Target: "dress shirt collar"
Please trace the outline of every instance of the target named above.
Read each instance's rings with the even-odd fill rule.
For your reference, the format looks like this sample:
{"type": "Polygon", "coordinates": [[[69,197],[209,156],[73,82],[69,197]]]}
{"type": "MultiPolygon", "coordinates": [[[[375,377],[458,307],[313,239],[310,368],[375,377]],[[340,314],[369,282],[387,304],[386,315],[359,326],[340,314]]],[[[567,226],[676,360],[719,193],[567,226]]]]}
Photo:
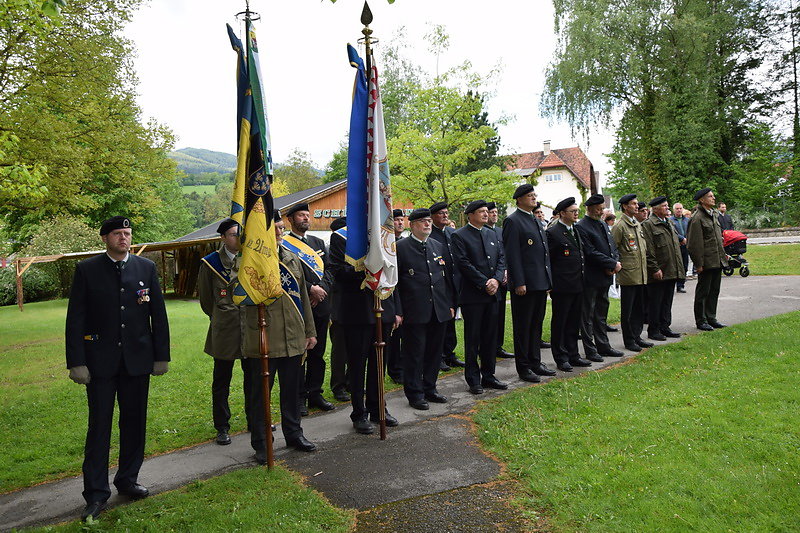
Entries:
{"type": "Polygon", "coordinates": [[[468,226],[470,226],[476,230],[479,231],[481,231],[482,228],[479,228],[475,226],[469,222],[468,221],[468,226]]]}
{"type": "MultiPolygon", "coordinates": [[[[126,253],[126,254],[125,258],[120,261],[125,264],[128,260],[130,256],[130,253],[126,253]]],[[[118,261],[110,256],[107,251],[106,253],[107,257],[114,263],[117,263],[118,261]]]]}
{"type": "Polygon", "coordinates": [[[410,236],[412,239],[420,243],[425,244],[426,244],[427,239],[425,240],[421,240],[418,238],[412,233],[411,232],[410,236]]]}

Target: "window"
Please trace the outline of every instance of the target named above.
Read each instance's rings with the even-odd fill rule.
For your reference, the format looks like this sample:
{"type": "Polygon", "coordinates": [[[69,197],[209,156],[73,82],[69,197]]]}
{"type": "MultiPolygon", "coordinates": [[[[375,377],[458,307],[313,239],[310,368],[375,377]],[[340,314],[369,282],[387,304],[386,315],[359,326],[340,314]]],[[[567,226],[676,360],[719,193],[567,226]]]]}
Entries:
{"type": "Polygon", "coordinates": [[[562,181],[562,175],[560,174],[548,174],[546,175],[545,176],[545,182],[558,182],[562,181]]]}

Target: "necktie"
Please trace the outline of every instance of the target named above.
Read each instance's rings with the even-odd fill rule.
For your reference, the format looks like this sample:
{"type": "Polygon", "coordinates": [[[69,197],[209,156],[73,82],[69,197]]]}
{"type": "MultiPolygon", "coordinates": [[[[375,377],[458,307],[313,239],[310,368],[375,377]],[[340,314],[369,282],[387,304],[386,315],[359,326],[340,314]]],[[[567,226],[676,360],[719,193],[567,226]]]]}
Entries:
{"type": "Polygon", "coordinates": [[[120,260],[121,261],[116,261],[115,264],[118,274],[121,274],[122,270],[124,267],[124,261],[120,260]]]}

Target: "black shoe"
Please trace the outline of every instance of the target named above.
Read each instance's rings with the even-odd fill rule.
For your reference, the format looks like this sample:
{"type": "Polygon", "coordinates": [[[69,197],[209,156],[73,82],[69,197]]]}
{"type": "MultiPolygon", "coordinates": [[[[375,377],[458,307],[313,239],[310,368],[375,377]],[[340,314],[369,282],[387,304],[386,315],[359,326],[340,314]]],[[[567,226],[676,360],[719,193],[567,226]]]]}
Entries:
{"type": "Polygon", "coordinates": [[[555,376],[556,372],[548,368],[543,364],[541,364],[532,370],[534,374],[541,376],[555,376]]]}
{"type": "Polygon", "coordinates": [[[657,334],[648,334],[648,338],[653,340],[660,341],[666,341],[667,337],[664,335],[660,333],[655,333],[657,334]]]}
{"type": "Polygon", "coordinates": [[[137,483],[134,483],[129,485],[117,486],[118,493],[133,499],[139,499],[147,497],[149,494],[149,490],[145,487],[137,483]]]}
{"type": "Polygon", "coordinates": [[[598,354],[602,357],[621,357],[625,354],[624,353],[618,350],[611,348],[605,352],[601,352],[598,354]]]}
{"type": "Polygon", "coordinates": [[[443,359],[440,364],[440,371],[445,372],[451,370],[451,368],[443,359]]]}
{"type": "Polygon", "coordinates": [[[309,441],[302,435],[290,441],[287,441],[287,446],[294,448],[299,451],[307,452],[311,452],[317,450],[317,446],[313,443],[309,441]]]}
{"type": "Polygon", "coordinates": [[[558,369],[565,372],[571,372],[573,371],[573,367],[568,363],[558,363],[557,366],[558,369]]]}
{"type": "Polygon", "coordinates": [[[649,348],[654,346],[654,344],[646,341],[640,338],[635,341],[637,345],[643,348],[649,348]]]}
{"type": "Polygon", "coordinates": [[[357,433],[368,435],[374,433],[374,428],[370,422],[366,419],[361,419],[353,421],[353,426],[357,433]]]}
{"type": "Polygon", "coordinates": [[[591,354],[586,357],[587,360],[594,362],[604,362],[604,360],[602,356],[598,354],[591,354]]]}
{"type": "Polygon", "coordinates": [[[334,391],[333,393],[334,397],[337,401],[344,402],[349,402],[351,399],[350,394],[343,390],[340,391],[334,391]]]}
{"type": "Polygon", "coordinates": [[[227,445],[231,444],[231,439],[229,435],[226,431],[219,431],[216,438],[216,443],[219,445],[227,445]]]}
{"type": "Polygon", "coordinates": [[[106,501],[100,502],[94,502],[87,504],[82,513],[81,516],[82,521],[86,521],[90,517],[93,519],[97,519],[101,513],[106,507],[106,501]]]}
{"type": "Polygon", "coordinates": [[[414,409],[421,410],[428,410],[429,408],[429,404],[426,400],[422,399],[417,399],[419,400],[409,401],[409,405],[414,409]]]}
{"type": "Polygon", "coordinates": [[[625,348],[630,351],[637,352],[639,352],[643,349],[639,345],[634,343],[635,344],[625,344],[625,348]]]}
{"type": "Polygon", "coordinates": [[[540,378],[532,371],[528,370],[519,374],[519,379],[526,382],[537,383],[541,382],[540,378]]]}
{"type": "Polygon", "coordinates": [[[465,367],[465,362],[460,360],[455,357],[453,357],[446,360],[445,359],[445,364],[450,366],[451,367],[465,367]]]}
{"type": "Polygon", "coordinates": [[[254,458],[256,462],[260,465],[266,465],[267,463],[266,451],[264,450],[257,450],[256,452],[255,450],[254,458]]]}
{"type": "Polygon", "coordinates": [[[335,408],[333,404],[329,402],[323,397],[320,395],[308,398],[308,403],[309,407],[315,407],[323,411],[330,411],[335,408]]]}
{"type": "Polygon", "coordinates": [[[479,395],[484,393],[484,388],[479,385],[469,386],[469,392],[475,395],[479,395]]]}
{"type": "Polygon", "coordinates": [[[712,326],[706,323],[696,325],[697,329],[704,331],[713,331],[714,329],[712,326]]]}
{"type": "Polygon", "coordinates": [[[485,379],[481,381],[482,387],[500,390],[504,390],[508,389],[508,385],[506,383],[498,381],[495,377],[490,379],[485,379]]]}
{"type": "Polygon", "coordinates": [[[686,292],[685,288],[681,287],[678,287],[676,290],[677,293],[686,293],[686,292]]]}
{"type": "Polygon", "coordinates": [[[499,348],[496,354],[497,359],[498,358],[515,358],[515,354],[506,351],[501,348],[499,348]]]}
{"type": "Polygon", "coordinates": [[[579,357],[579,358],[571,360],[568,362],[574,367],[576,366],[581,367],[589,367],[591,366],[591,362],[586,359],[582,358],[579,357]]]}
{"type": "Polygon", "coordinates": [[[541,342],[540,340],[540,348],[544,348],[549,349],[551,348],[551,343],[547,342],[542,340],[541,342]]]}
{"type": "MultiPolygon", "coordinates": [[[[395,427],[399,425],[399,423],[396,418],[391,415],[387,412],[385,415],[385,422],[387,427],[395,427]]],[[[370,415],[369,420],[376,424],[380,423],[379,417],[376,415],[370,415]]]]}
{"type": "Polygon", "coordinates": [[[682,335],[669,329],[665,331],[662,331],[662,335],[669,338],[680,338],[681,336],[682,335]]]}
{"type": "Polygon", "coordinates": [[[612,326],[606,325],[605,328],[607,332],[615,332],[619,331],[618,328],[612,326]]]}
{"type": "Polygon", "coordinates": [[[709,325],[716,329],[727,327],[728,326],[724,324],[717,321],[709,321],[709,325]]]}
{"type": "Polygon", "coordinates": [[[437,392],[425,394],[425,399],[430,402],[437,403],[447,403],[448,399],[443,395],[437,392]]]}

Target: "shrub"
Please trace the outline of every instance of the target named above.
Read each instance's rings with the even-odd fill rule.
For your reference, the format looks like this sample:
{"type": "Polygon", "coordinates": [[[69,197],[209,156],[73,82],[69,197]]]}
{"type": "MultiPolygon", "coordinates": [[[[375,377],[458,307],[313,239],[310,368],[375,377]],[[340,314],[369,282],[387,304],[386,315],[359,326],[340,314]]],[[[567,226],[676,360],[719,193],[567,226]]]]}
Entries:
{"type": "MultiPolygon", "coordinates": [[[[30,302],[51,299],[58,296],[60,292],[58,284],[52,274],[36,265],[32,265],[23,275],[23,284],[24,302],[30,302]]],[[[0,306],[11,305],[16,304],[16,270],[13,265],[6,268],[0,269],[0,306]]]]}

